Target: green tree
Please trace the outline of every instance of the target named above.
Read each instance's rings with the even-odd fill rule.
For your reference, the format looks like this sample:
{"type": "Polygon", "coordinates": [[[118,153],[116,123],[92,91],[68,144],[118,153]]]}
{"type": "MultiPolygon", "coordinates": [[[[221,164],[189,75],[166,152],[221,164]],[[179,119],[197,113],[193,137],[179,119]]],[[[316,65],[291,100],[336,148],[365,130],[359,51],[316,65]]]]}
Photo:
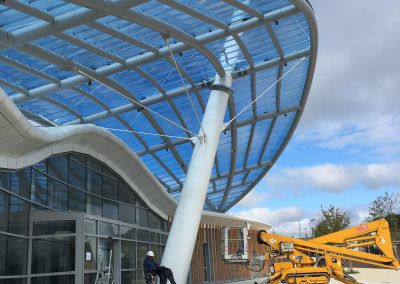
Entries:
{"type": "Polygon", "coordinates": [[[344,229],[350,225],[350,219],[347,213],[342,211],[338,208],[336,208],[331,204],[327,210],[321,209],[323,217],[319,221],[315,228],[314,232],[316,237],[335,232],[344,229]]]}
{"type": "Polygon", "coordinates": [[[400,194],[393,192],[389,194],[387,190],[384,195],[378,197],[374,200],[369,208],[369,216],[366,221],[373,221],[385,218],[389,223],[390,229],[392,233],[392,238],[396,240],[400,239],[398,231],[400,224],[400,194]]]}
{"type": "Polygon", "coordinates": [[[393,192],[389,194],[387,190],[384,195],[378,197],[374,200],[369,208],[369,214],[368,221],[372,221],[384,218],[386,218],[390,215],[394,215],[399,213],[399,207],[400,197],[398,193],[393,193],[393,192]]]}

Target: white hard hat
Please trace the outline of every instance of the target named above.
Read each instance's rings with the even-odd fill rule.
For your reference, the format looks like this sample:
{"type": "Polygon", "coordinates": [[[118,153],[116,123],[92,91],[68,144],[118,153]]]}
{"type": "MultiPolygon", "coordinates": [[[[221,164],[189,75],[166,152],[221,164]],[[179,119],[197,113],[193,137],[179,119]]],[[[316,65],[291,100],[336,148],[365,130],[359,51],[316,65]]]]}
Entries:
{"type": "Polygon", "coordinates": [[[151,256],[154,257],[154,252],[152,251],[148,251],[147,254],[147,256],[151,256]]]}

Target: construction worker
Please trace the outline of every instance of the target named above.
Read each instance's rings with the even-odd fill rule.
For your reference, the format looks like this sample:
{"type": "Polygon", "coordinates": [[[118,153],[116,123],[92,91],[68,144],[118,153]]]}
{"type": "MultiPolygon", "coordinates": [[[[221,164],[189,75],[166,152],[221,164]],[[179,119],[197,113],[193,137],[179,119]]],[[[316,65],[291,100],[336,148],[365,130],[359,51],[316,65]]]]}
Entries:
{"type": "Polygon", "coordinates": [[[176,284],[172,271],[169,268],[162,266],[156,268],[151,271],[151,275],[155,278],[157,274],[158,275],[160,279],[160,284],[166,284],[167,282],[167,280],[169,280],[171,284],[176,284]]]}
{"type": "Polygon", "coordinates": [[[155,260],[153,251],[149,251],[148,250],[147,255],[143,262],[143,267],[144,277],[146,281],[149,277],[152,271],[158,267],[158,265],[155,260]]]}

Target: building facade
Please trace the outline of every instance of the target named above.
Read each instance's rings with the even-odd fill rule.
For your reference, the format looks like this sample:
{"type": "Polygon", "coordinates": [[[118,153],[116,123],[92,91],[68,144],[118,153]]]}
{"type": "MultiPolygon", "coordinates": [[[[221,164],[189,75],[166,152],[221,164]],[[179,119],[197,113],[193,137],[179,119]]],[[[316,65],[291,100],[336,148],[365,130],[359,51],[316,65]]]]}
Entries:
{"type": "Polygon", "coordinates": [[[148,250],[153,250],[157,256],[161,256],[167,239],[166,221],[152,211],[118,175],[105,165],[86,155],[74,153],[66,153],[50,157],[34,165],[18,170],[0,170],[0,283],[80,283],[84,277],[84,283],[95,283],[97,270],[103,270],[109,265],[110,255],[112,251],[113,276],[117,283],[143,283],[142,262],[148,250]]]}
{"type": "MultiPolygon", "coordinates": [[[[0,169],[0,284],[50,283],[95,283],[96,278],[108,276],[97,272],[108,271],[107,267],[111,267],[112,279],[117,283],[144,283],[142,264],[147,252],[153,250],[157,260],[161,259],[168,235],[169,223],[150,209],[136,193],[123,179],[106,165],[87,155],[71,152],[52,156],[31,166],[18,170],[0,169]]],[[[223,260],[222,226],[203,224],[199,231],[187,283],[222,282],[245,279],[261,276],[246,269],[245,262],[237,262],[233,263],[223,260]]],[[[249,233],[249,258],[263,255],[264,248],[256,243],[256,231],[252,230],[249,233]]]]}

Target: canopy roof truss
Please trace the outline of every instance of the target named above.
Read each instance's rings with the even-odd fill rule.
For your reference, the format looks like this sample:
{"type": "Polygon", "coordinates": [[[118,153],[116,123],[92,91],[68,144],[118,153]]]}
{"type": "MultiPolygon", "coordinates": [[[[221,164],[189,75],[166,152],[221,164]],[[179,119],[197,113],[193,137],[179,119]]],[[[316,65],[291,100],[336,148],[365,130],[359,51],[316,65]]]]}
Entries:
{"type": "Polygon", "coordinates": [[[43,125],[69,125],[90,123],[103,127],[126,131],[110,130],[138,154],[172,196],[179,198],[193,147],[190,139],[200,128],[185,90],[190,94],[201,120],[215,74],[223,77],[227,71],[232,73],[234,95],[230,98],[225,122],[231,120],[267,88],[275,84],[269,91],[229,125],[221,136],[205,206],[206,210],[225,212],[247,194],[270,169],[288,142],[300,117],[306,101],[315,64],[316,44],[316,28],[312,13],[304,1],[274,0],[202,0],[169,1],[91,0],[2,0],[0,4],[0,84],[29,119],[43,125]],[[179,79],[177,67],[182,75],[184,83],[179,79]],[[279,80],[288,70],[292,70],[283,79],[279,80]],[[156,113],[168,119],[163,121],[156,113]],[[150,133],[160,136],[143,134],[150,133]]]}

